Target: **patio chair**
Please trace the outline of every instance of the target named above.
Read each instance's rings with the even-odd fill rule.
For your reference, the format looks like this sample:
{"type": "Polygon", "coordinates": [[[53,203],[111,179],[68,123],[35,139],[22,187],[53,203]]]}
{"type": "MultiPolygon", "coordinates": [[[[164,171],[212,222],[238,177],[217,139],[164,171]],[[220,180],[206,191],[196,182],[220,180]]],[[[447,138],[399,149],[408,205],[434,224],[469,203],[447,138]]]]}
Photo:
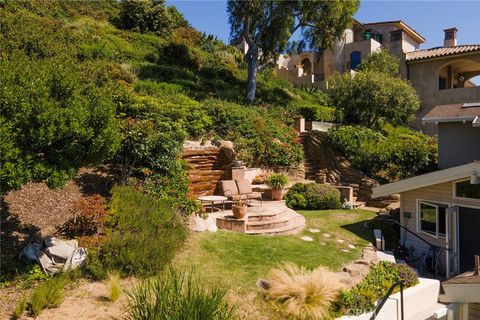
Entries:
{"type": "Polygon", "coordinates": [[[263,207],[263,200],[261,192],[253,192],[250,181],[246,180],[220,180],[220,187],[222,194],[228,198],[233,201],[237,201],[241,199],[245,199],[245,196],[249,200],[255,199],[260,201],[263,207]]]}

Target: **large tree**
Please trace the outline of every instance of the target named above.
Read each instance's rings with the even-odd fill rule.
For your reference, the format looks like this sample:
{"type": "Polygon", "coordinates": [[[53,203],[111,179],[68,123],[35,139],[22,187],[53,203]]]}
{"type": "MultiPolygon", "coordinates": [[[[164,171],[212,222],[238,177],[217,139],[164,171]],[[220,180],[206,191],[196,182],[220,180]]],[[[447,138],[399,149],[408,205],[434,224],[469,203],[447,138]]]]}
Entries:
{"type": "Polygon", "coordinates": [[[243,39],[248,45],[248,50],[246,54],[246,60],[248,64],[247,92],[246,97],[248,102],[253,102],[255,98],[256,84],[256,78],[259,58],[267,60],[284,50],[290,38],[297,30],[301,30],[303,38],[311,47],[321,50],[332,47],[337,39],[342,35],[344,31],[351,23],[353,14],[358,10],[359,0],[343,0],[339,1],[323,0],[297,0],[293,1],[271,0],[228,0],[229,21],[231,26],[231,36],[235,39],[243,39]],[[258,55],[261,48],[262,56],[258,55]]]}

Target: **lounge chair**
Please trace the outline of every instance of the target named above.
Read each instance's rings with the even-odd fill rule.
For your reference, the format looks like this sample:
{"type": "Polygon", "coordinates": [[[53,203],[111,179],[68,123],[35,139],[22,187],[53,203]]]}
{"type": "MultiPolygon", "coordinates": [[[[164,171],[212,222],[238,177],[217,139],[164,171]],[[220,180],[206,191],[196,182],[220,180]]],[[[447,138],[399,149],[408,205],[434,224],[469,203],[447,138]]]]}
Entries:
{"type": "Polygon", "coordinates": [[[245,180],[220,180],[220,188],[223,195],[227,197],[233,201],[237,201],[243,199],[254,200],[252,199],[260,200],[262,207],[263,205],[263,200],[261,192],[256,192],[252,191],[251,181],[243,179],[245,180]]]}

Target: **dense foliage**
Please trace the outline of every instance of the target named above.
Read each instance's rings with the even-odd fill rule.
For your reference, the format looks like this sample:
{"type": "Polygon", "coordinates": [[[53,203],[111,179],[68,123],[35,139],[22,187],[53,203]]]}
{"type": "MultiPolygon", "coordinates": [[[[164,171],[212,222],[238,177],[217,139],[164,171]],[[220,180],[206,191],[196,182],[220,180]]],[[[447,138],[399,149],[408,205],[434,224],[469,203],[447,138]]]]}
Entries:
{"type": "Polygon", "coordinates": [[[118,270],[124,275],[150,276],[158,273],[172,259],[175,252],[183,243],[186,237],[186,227],[183,220],[171,207],[170,203],[157,201],[152,197],[145,195],[131,187],[115,186],[112,191],[112,197],[110,205],[111,213],[105,242],[101,246],[96,258],[90,259],[87,263],[87,267],[94,277],[105,277],[105,270],[118,270]]]}
{"type": "Polygon", "coordinates": [[[230,306],[227,302],[226,295],[227,291],[215,285],[207,285],[201,282],[199,277],[191,273],[184,273],[171,268],[168,272],[161,276],[145,280],[128,292],[129,298],[127,307],[128,319],[135,320],[161,320],[165,319],[178,320],[188,319],[195,320],[211,319],[212,320],[229,320],[236,319],[235,308],[230,306]]]}
{"type": "MultiPolygon", "coordinates": [[[[361,314],[368,311],[372,311],[375,307],[376,300],[383,298],[392,285],[400,281],[404,281],[404,289],[418,284],[418,279],[416,273],[412,268],[405,264],[396,264],[384,261],[378,263],[362,281],[350,290],[340,292],[338,299],[334,304],[333,309],[336,316],[348,314],[361,314]]],[[[400,287],[397,287],[394,292],[398,292],[400,287]]]]}
{"type": "Polygon", "coordinates": [[[391,76],[397,76],[399,72],[400,61],[398,57],[389,53],[385,48],[381,50],[373,53],[364,59],[361,63],[356,70],[361,72],[364,71],[370,71],[384,73],[391,76]]]}
{"type": "Polygon", "coordinates": [[[243,68],[243,56],[240,51],[192,28],[173,7],[166,7],[162,1],[130,1],[73,2],[57,1],[6,2],[0,10],[2,14],[1,81],[0,100],[2,104],[0,152],[1,156],[0,179],[2,192],[19,187],[28,181],[45,181],[51,186],[60,186],[82,166],[108,162],[115,165],[121,183],[141,183],[145,191],[160,197],[185,198],[187,191],[186,166],[180,159],[183,139],[230,139],[235,142],[238,156],[249,164],[280,167],[298,165],[304,156],[296,133],[290,128],[295,115],[302,114],[313,120],[334,120],[335,112],[324,95],[308,93],[274,77],[272,70],[267,68],[258,77],[258,105],[242,106],[246,73],[243,68]],[[155,23],[168,23],[166,34],[142,19],[154,19],[155,14],[167,15],[166,19],[155,23]],[[128,25],[137,13],[143,18],[128,25]]]}
{"type": "Polygon", "coordinates": [[[334,78],[331,91],[331,96],[334,104],[343,114],[345,122],[359,124],[371,128],[379,128],[384,124],[389,123],[395,125],[407,125],[413,118],[420,106],[420,102],[415,90],[408,82],[399,78],[393,77],[383,72],[380,72],[367,70],[355,73],[355,75],[348,74],[338,75],[334,78]]]}
{"type": "Polygon", "coordinates": [[[270,188],[275,189],[281,189],[285,187],[288,183],[289,182],[288,177],[288,176],[282,173],[278,173],[280,174],[271,174],[267,177],[265,182],[270,188]]]}
{"type": "Polygon", "coordinates": [[[337,209],[341,208],[342,202],[341,203],[340,191],[331,186],[317,183],[297,183],[291,187],[285,196],[286,205],[291,208],[305,210],[318,210],[337,209]]]}
{"type": "Polygon", "coordinates": [[[339,126],[332,128],[329,132],[329,139],[351,162],[354,166],[363,171],[368,175],[383,181],[392,181],[412,176],[431,169],[435,162],[436,156],[436,145],[433,139],[420,133],[407,128],[402,127],[384,126],[381,131],[376,131],[369,128],[358,126],[339,126]]]}

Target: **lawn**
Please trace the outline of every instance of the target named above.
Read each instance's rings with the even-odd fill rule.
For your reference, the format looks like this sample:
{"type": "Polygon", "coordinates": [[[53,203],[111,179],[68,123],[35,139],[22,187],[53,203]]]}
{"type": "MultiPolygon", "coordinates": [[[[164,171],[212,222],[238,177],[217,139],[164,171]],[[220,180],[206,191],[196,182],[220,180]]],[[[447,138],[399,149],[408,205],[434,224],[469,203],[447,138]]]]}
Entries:
{"type": "Polygon", "coordinates": [[[260,278],[264,278],[270,269],[283,262],[289,261],[310,268],[314,268],[321,265],[337,271],[350,261],[360,258],[362,249],[371,241],[371,231],[364,228],[364,222],[373,218],[376,214],[363,210],[329,210],[325,211],[299,211],[307,219],[307,226],[301,234],[275,237],[269,236],[254,236],[220,230],[216,233],[198,233],[190,235],[186,246],[182,252],[175,257],[173,264],[176,266],[189,268],[193,267],[202,277],[207,282],[221,284],[229,288],[237,294],[243,296],[256,291],[255,282],[260,278]],[[312,237],[313,241],[309,242],[302,240],[303,235],[312,237]],[[318,229],[319,233],[312,233],[308,229],[318,229]],[[347,248],[349,244],[355,245],[354,249],[347,248]],[[343,243],[337,242],[338,238],[345,241],[343,243]],[[331,237],[325,237],[324,233],[328,233],[331,237]]]}

